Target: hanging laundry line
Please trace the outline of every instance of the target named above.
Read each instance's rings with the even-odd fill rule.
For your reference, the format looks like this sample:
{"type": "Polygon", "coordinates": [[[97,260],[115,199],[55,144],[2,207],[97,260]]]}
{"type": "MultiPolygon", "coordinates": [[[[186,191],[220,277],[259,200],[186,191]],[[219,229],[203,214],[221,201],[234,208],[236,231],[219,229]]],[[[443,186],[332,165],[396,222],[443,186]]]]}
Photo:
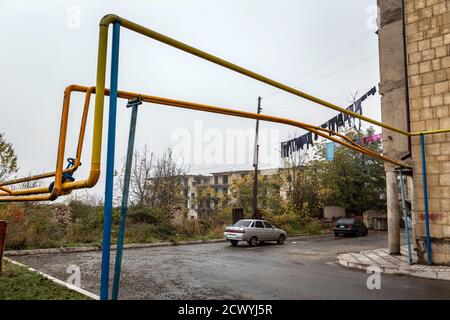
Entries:
{"type": "Polygon", "coordinates": [[[357,139],[354,140],[356,143],[363,146],[364,145],[368,145],[377,142],[381,142],[382,140],[382,134],[380,133],[378,134],[376,134],[372,135],[357,139]]]}
{"type": "MultiPolygon", "coordinates": [[[[380,132],[379,134],[375,134],[352,140],[357,144],[362,146],[366,146],[376,142],[381,142],[382,140],[382,135],[380,132]]],[[[333,161],[335,156],[335,151],[336,149],[341,147],[340,145],[334,142],[328,142],[326,143],[325,144],[325,159],[329,161],[333,161]]]]}
{"type": "MultiPolygon", "coordinates": [[[[317,141],[319,136],[310,132],[298,137],[281,143],[281,154],[284,159],[294,152],[296,152],[305,148],[308,149],[313,146],[315,141],[317,141]]],[[[339,113],[339,114],[321,125],[319,126],[322,128],[331,130],[339,133],[339,129],[347,126],[356,128],[356,119],[344,113],[339,113]]],[[[346,109],[348,110],[362,115],[363,111],[362,108],[362,104],[368,97],[376,94],[377,90],[375,86],[374,86],[351,105],[346,109]]]]}

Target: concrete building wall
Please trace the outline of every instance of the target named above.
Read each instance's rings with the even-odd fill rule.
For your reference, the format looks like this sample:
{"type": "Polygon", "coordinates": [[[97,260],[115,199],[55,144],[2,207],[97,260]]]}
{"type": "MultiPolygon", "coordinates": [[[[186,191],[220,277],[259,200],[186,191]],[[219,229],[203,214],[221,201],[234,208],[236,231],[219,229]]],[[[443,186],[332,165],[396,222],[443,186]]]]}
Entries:
{"type": "MultiPolygon", "coordinates": [[[[408,127],[407,104],[406,106],[405,89],[404,50],[402,13],[401,0],[378,0],[378,4],[380,8],[379,44],[380,64],[380,70],[381,80],[379,86],[379,92],[381,96],[382,122],[407,131],[408,127]]],[[[399,158],[408,153],[408,137],[383,128],[383,152],[387,157],[399,158]]],[[[389,171],[391,165],[387,165],[389,171]]]]}
{"type": "Polygon", "coordinates": [[[332,219],[341,217],[345,217],[346,213],[345,208],[333,206],[326,206],[324,207],[323,208],[323,218],[328,220],[332,220],[332,219]]]}
{"type": "Polygon", "coordinates": [[[187,202],[186,204],[188,209],[188,219],[192,220],[196,220],[198,217],[198,212],[196,207],[196,203],[195,199],[198,194],[202,188],[209,187],[212,183],[212,176],[196,175],[187,175],[183,177],[183,187],[187,202]]]}
{"type": "MultiPolygon", "coordinates": [[[[450,92],[449,88],[450,72],[450,0],[405,0],[406,31],[410,96],[411,112],[411,131],[433,130],[450,128],[450,92]]],[[[450,134],[440,134],[426,137],[426,153],[429,193],[430,227],[431,231],[433,263],[450,265],[450,134]]],[[[426,261],[425,233],[421,152],[419,137],[414,137],[412,143],[414,172],[415,198],[413,209],[416,216],[416,238],[419,256],[422,262],[426,261]]]]}
{"type": "MultiPolygon", "coordinates": [[[[378,36],[379,34],[379,48],[380,70],[381,80],[379,84],[379,92],[381,96],[381,100],[382,122],[407,131],[409,130],[408,115],[408,110],[405,86],[405,63],[402,10],[402,5],[401,0],[378,0],[378,5],[380,9],[378,36]]],[[[393,165],[385,163],[386,179],[386,192],[389,239],[389,252],[392,254],[400,254],[400,210],[397,178],[397,174],[393,165]]],[[[384,155],[396,159],[402,158],[409,153],[409,146],[408,137],[383,128],[382,130],[383,140],[383,151],[384,155]]]]}

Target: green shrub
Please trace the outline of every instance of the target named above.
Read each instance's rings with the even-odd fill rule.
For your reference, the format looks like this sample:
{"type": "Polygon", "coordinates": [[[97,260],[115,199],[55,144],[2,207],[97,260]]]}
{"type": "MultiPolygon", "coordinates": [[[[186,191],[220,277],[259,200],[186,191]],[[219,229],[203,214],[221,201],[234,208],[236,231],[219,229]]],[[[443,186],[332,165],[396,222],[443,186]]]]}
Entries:
{"type": "MultiPolygon", "coordinates": [[[[52,205],[9,204],[0,206],[0,220],[8,221],[8,227],[6,248],[10,250],[85,245],[98,245],[102,242],[103,219],[103,207],[98,205],[91,205],[78,201],[71,201],[66,209],[63,204],[58,204],[59,209],[52,205]]],[[[141,243],[170,240],[175,241],[194,239],[201,239],[222,238],[224,227],[231,224],[231,207],[225,207],[211,215],[207,215],[195,221],[184,218],[178,222],[170,221],[170,214],[157,209],[144,206],[130,206],[127,215],[125,243],[141,243]]],[[[290,234],[320,234],[321,226],[319,221],[287,208],[282,208],[275,213],[266,209],[262,213],[264,218],[277,227],[284,229],[290,234]]],[[[121,213],[120,207],[115,207],[112,212],[112,242],[116,242],[121,213]]]]}
{"type": "Polygon", "coordinates": [[[26,225],[27,229],[27,246],[30,247],[46,248],[58,246],[62,237],[64,236],[65,232],[62,226],[59,225],[55,222],[51,211],[47,210],[47,208],[32,208],[28,211],[26,225]]]}
{"type": "Polygon", "coordinates": [[[25,213],[21,205],[15,204],[7,204],[0,212],[0,220],[3,220],[7,222],[6,244],[5,246],[7,250],[16,250],[25,249],[27,245],[27,226],[25,225],[26,219],[25,213]]]}
{"type": "Polygon", "coordinates": [[[71,210],[72,214],[72,220],[75,221],[78,219],[83,219],[90,215],[92,212],[93,207],[90,205],[81,201],[77,200],[71,200],[68,205],[71,210]]]}
{"type": "Polygon", "coordinates": [[[320,222],[316,220],[314,220],[309,222],[305,225],[304,229],[306,233],[316,235],[321,234],[321,230],[322,228],[320,222]]]}
{"type": "Polygon", "coordinates": [[[164,215],[160,210],[152,208],[142,205],[136,205],[134,206],[130,206],[127,212],[127,218],[129,222],[134,223],[138,223],[159,224],[165,222],[164,215]]]}

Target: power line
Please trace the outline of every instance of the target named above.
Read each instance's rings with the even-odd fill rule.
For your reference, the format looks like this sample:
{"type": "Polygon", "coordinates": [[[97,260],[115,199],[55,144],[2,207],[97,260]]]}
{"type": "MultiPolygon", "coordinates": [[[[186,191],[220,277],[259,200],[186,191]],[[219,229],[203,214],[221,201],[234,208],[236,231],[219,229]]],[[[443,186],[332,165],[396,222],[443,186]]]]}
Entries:
{"type": "MultiPolygon", "coordinates": [[[[309,101],[303,101],[294,106],[278,107],[276,107],[276,111],[283,110],[297,109],[300,107],[298,106],[302,106],[313,103],[309,101]]],[[[338,98],[344,97],[348,95],[349,94],[341,94],[330,97],[326,97],[325,100],[332,100],[338,98]]]]}
{"type": "Polygon", "coordinates": [[[300,130],[307,131],[309,130],[303,129],[300,130]]]}
{"type": "MultiPolygon", "coordinates": [[[[375,55],[367,57],[356,62],[352,63],[332,72],[306,82],[298,84],[301,86],[304,86],[309,85],[320,80],[324,79],[353,67],[360,64],[373,59],[377,57],[378,55],[379,54],[375,54],[375,55]]],[[[280,91],[273,94],[264,97],[265,99],[281,93],[284,91],[280,91]]]]}
{"type": "MultiPolygon", "coordinates": [[[[322,63],[316,65],[301,75],[303,77],[323,68],[326,64],[333,60],[336,60],[336,58],[341,56],[343,53],[347,52],[351,49],[355,48],[369,39],[368,35],[372,33],[372,31],[370,31],[363,34],[354,40],[353,40],[344,46],[344,48],[336,50],[331,54],[327,56],[327,59],[324,59],[322,63]],[[366,38],[364,41],[360,41],[360,40],[366,38]]],[[[280,93],[277,89],[271,91],[268,95],[263,95],[264,99],[268,98],[280,93]]],[[[299,79],[298,79],[293,82],[295,82],[299,81],[299,79]]]]}
{"type": "Polygon", "coordinates": [[[377,53],[376,55],[370,56],[360,60],[356,62],[346,66],[333,72],[317,78],[304,83],[301,85],[307,85],[323,79],[331,76],[335,74],[343,71],[367,61],[371,60],[377,57],[378,55],[377,53]]]}

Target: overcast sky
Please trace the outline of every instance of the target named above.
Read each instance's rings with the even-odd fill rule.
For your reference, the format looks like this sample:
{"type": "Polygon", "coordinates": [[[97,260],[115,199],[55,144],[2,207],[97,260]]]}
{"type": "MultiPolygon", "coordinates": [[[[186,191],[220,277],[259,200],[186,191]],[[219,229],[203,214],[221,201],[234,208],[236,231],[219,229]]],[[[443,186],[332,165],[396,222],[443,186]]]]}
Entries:
{"type": "MultiPolygon", "coordinates": [[[[117,1],[44,1],[0,0],[0,28],[1,32],[0,69],[0,130],[14,146],[18,155],[21,174],[34,173],[54,169],[64,87],[70,84],[95,85],[98,39],[98,22],[106,13],[113,13],[242,66],[344,107],[350,104],[352,92],[364,93],[379,82],[378,55],[378,40],[372,25],[375,0],[177,0],[117,1]]],[[[336,112],[301,99],[126,30],[121,31],[119,89],[249,111],[256,111],[258,95],[262,97],[263,113],[290,118],[318,125],[335,116],[336,112]]],[[[139,109],[136,148],[146,145],[159,156],[168,146],[178,150],[185,135],[189,135],[192,143],[197,143],[192,155],[183,155],[191,173],[207,173],[215,171],[251,168],[253,149],[251,143],[236,151],[237,160],[231,163],[226,158],[231,152],[226,136],[233,130],[254,130],[254,121],[152,105],[144,105],[139,109]],[[218,144],[222,135],[221,157],[198,157],[198,153],[218,144]]],[[[261,138],[261,164],[263,168],[277,166],[273,156],[278,153],[279,141],[304,133],[298,129],[270,123],[261,123],[261,130],[273,139],[261,138]]],[[[126,151],[130,111],[123,107],[127,101],[119,100],[116,163],[118,169],[126,151]]],[[[66,158],[74,155],[83,96],[75,95],[72,101],[66,158]]],[[[92,117],[90,117],[81,168],[77,173],[78,180],[88,175],[91,150],[92,117]]],[[[365,115],[380,119],[380,102],[378,94],[363,105],[365,115]]],[[[104,187],[104,173],[95,189],[100,195],[104,187]]],[[[105,164],[105,147],[101,160],[105,164]]],[[[104,139],[107,133],[105,124],[104,139]]]]}

